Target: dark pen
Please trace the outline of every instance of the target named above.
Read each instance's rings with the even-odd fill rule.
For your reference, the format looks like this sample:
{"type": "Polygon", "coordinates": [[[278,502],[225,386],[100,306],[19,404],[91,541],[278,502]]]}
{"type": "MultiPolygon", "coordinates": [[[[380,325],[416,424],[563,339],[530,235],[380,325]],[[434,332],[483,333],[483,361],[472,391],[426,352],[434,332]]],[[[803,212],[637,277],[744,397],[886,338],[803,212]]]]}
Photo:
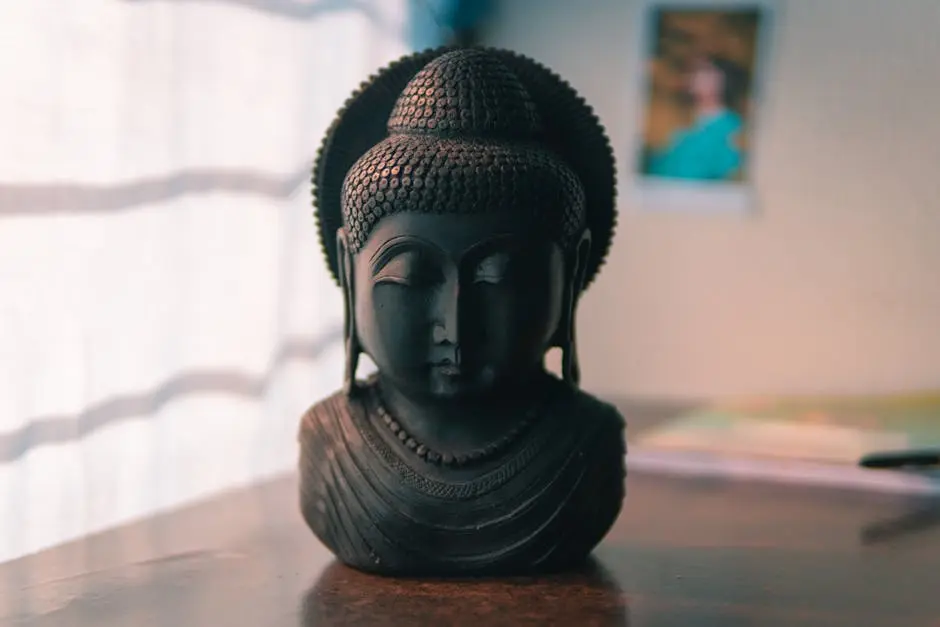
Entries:
{"type": "Polygon", "coordinates": [[[914,449],[910,450],[877,452],[866,455],[859,461],[859,465],[866,468],[879,469],[892,469],[908,467],[925,467],[940,466],[940,449],[914,449]]]}

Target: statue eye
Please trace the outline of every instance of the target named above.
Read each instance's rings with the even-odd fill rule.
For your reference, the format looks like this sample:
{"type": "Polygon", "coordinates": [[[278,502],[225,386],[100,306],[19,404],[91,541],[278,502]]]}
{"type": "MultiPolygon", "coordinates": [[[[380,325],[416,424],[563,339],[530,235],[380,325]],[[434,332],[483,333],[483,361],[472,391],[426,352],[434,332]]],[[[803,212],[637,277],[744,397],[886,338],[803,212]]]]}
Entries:
{"type": "Polygon", "coordinates": [[[502,282],[508,277],[510,269],[510,256],[506,253],[496,253],[486,257],[476,266],[474,276],[474,282],[496,284],[502,282]]]}
{"type": "Polygon", "coordinates": [[[440,272],[426,256],[415,250],[407,250],[391,257],[374,272],[373,279],[376,283],[390,283],[408,286],[422,286],[432,284],[438,280],[440,272]]]}

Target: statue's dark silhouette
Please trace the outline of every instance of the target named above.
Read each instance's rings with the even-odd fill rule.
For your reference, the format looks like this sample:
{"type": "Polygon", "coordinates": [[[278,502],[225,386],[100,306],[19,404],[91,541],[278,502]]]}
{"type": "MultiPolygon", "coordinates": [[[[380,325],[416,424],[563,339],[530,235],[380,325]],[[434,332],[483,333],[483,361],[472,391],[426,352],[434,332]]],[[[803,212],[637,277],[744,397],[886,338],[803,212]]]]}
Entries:
{"type": "Polygon", "coordinates": [[[391,575],[505,574],[555,570],[581,564],[617,518],[624,496],[625,452],[623,420],[615,408],[579,391],[574,312],[580,295],[596,275],[608,251],[615,221],[614,161],[608,140],[594,113],[565,81],[531,59],[500,49],[462,48],[430,51],[403,58],[369,79],[342,109],[322,145],[314,171],[314,198],[325,257],[344,294],[346,326],[345,389],[314,405],[301,419],[301,508],[308,525],[342,562],[362,570],[391,575]],[[547,373],[544,354],[555,346],[562,350],[562,378],[547,373]],[[355,378],[360,353],[372,358],[379,373],[364,382],[355,378]]]}

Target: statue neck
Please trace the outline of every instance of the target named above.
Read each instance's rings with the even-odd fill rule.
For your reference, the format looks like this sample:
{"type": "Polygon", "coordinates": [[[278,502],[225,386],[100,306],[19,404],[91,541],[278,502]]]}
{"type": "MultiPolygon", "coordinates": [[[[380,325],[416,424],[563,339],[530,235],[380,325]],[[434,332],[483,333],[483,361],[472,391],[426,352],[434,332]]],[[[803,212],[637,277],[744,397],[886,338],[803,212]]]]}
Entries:
{"type": "Polygon", "coordinates": [[[546,371],[542,370],[533,374],[529,381],[518,384],[504,394],[495,394],[484,400],[470,399],[441,400],[411,397],[390,385],[382,385],[381,374],[377,382],[385,408],[414,438],[432,449],[444,452],[467,452],[485,447],[503,437],[543,402],[553,379],[546,371]]]}

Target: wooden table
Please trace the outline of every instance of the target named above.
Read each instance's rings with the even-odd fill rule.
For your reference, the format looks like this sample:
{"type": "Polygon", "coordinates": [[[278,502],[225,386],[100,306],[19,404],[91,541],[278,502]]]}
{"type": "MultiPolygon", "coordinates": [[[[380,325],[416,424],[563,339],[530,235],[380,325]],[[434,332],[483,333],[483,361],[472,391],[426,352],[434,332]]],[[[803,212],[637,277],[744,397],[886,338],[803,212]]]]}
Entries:
{"type": "Polygon", "coordinates": [[[752,625],[940,626],[940,503],[910,498],[768,485],[670,478],[632,473],[628,480],[627,505],[614,530],[596,552],[596,560],[582,572],[545,578],[492,581],[431,581],[393,580],[364,575],[339,566],[305,529],[298,514],[295,478],[287,477],[0,566],[0,625],[39,627],[133,626],[137,627],[359,625],[677,625],[694,627],[752,625]]]}

